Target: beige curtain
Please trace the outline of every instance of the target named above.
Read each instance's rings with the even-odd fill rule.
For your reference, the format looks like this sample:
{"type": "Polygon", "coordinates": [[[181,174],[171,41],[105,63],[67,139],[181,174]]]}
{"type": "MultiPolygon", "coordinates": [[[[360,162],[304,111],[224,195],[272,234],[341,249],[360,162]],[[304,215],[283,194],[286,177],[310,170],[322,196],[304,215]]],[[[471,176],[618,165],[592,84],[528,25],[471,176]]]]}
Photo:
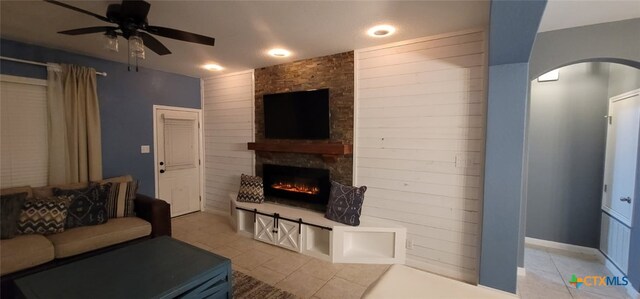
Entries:
{"type": "Polygon", "coordinates": [[[48,70],[48,86],[49,134],[49,185],[102,180],[102,164],[100,121],[95,69],[72,65],[49,65],[48,70]]]}

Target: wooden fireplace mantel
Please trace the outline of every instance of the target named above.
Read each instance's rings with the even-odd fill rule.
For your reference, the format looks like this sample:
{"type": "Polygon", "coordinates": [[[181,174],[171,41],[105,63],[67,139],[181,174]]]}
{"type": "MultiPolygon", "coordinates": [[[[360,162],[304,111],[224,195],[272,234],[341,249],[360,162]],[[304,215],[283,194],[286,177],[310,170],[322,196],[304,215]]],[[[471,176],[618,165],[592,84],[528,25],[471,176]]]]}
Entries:
{"type": "Polygon", "coordinates": [[[335,162],[338,157],[351,155],[353,152],[353,145],[340,143],[313,143],[291,142],[250,142],[248,145],[248,149],[258,152],[275,152],[292,153],[315,154],[321,155],[322,158],[327,162],[335,162]]]}

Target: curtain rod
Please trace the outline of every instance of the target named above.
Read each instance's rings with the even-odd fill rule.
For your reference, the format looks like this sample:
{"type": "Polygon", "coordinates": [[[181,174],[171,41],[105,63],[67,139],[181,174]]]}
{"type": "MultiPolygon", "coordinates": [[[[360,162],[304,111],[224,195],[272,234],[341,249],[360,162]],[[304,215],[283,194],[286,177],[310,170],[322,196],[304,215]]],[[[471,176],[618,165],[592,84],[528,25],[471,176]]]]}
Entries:
{"type": "MultiPolygon", "coordinates": [[[[5,60],[23,63],[28,64],[36,65],[41,66],[45,66],[46,68],[47,64],[45,63],[37,62],[26,60],[18,59],[9,57],[1,56],[0,55],[0,59],[5,60]]],[[[96,75],[105,76],[106,78],[107,74],[106,72],[100,72],[96,71],[96,75]]]]}

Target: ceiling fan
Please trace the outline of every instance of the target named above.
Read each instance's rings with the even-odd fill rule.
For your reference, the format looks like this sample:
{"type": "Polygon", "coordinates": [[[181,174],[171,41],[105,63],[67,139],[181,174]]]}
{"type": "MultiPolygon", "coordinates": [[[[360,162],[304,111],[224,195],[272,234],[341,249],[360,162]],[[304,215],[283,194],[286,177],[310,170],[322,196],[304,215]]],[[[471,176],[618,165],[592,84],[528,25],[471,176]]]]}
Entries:
{"type": "MultiPolygon", "coordinates": [[[[57,33],[69,35],[78,35],[104,32],[107,37],[117,40],[117,36],[122,36],[128,40],[144,41],[136,45],[143,50],[142,44],[159,55],[164,55],[171,54],[170,50],[154,37],[151,34],[168,38],[211,46],[214,46],[215,38],[170,28],[148,25],[147,16],[151,7],[150,3],[140,0],[123,0],[121,4],[110,4],[107,9],[106,16],[102,16],[89,11],[66,4],[58,1],[50,0],[43,1],[92,16],[100,20],[117,25],[118,26],[106,26],[90,27],[61,31],[57,33]]],[[[141,58],[145,58],[143,53],[141,58]]]]}

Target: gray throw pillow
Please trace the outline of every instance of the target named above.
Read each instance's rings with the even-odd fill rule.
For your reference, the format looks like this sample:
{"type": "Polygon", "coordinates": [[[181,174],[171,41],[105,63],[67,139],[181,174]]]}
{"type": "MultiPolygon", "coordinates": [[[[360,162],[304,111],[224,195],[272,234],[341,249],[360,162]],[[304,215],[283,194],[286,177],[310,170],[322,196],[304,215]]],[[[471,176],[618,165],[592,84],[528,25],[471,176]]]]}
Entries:
{"type": "Polygon", "coordinates": [[[263,181],[261,177],[253,176],[242,174],[241,179],[239,190],[237,198],[237,201],[242,202],[246,202],[261,203],[265,200],[263,186],[263,181]]]}
{"type": "Polygon", "coordinates": [[[325,216],[328,219],[352,226],[358,226],[360,223],[360,218],[365,191],[367,190],[367,186],[356,187],[346,186],[331,180],[331,188],[329,200],[325,216]]]}
{"type": "Polygon", "coordinates": [[[24,192],[25,193],[19,193],[3,195],[0,196],[0,226],[1,230],[0,235],[0,239],[10,239],[14,237],[17,233],[17,223],[21,213],[23,205],[28,193],[24,192]]]}
{"type": "Polygon", "coordinates": [[[103,224],[108,221],[107,206],[107,202],[112,184],[108,183],[103,185],[93,183],[87,188],[66,190],[55,188],[53,190],[54,196],[66,196],[72,199],[68,209],[67,217],[65,223],[65,229],[84,226],[103,224]]]}

